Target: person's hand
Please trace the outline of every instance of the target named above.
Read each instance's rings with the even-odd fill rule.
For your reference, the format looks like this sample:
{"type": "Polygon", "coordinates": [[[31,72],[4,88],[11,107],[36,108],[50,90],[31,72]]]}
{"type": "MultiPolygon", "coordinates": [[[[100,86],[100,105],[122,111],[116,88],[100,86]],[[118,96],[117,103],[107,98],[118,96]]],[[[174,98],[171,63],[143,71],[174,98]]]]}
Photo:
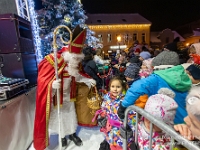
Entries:
{"type": "Polygon", "coordinates": [[[178,132],[181,134],[179,135],[181,135],[185,138],[189,140],[194,140],[194,137],[186,124],[176,124],[178,125],[174,125],[174,129],[178,132]]]}
{"type": "Polygon", "coordinates": [[[93,79],[89,79],[89,81],[92,87],[96,86],[96,81],[93,79]]]}
{"type": "Polygon", "coordinates": [[[61,85],[61,79],[57,79],[59,80],[54,80],[52,84],[52,88],[55,89],[60,89],[61,85]]]}
{"type": "Polygon", "coordinates": [[[120,119],[124,119],[125,115],[125,112],[126,108],[122,106],[122,103],[120,103],[117,113],[120,119]]]}

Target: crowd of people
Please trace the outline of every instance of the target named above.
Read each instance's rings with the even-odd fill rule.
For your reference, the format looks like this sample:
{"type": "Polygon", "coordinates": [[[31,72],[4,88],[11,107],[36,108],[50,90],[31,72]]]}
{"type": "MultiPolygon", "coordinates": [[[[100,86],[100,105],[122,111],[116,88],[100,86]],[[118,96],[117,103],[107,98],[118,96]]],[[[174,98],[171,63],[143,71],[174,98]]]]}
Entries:
{"type": "MultiPolygon", "coordinates": [[[[128,116],[128,129],[123,129],[119,124],[123,124],[124,114],[127,107],[131,105],[135,105],[142,108],[152,115],[159,119],[173,128],[188,140],[195,140],[199,139],[200,114],[200,110],[197,106],[200,101],[200,47],[200,43],[195,43],[188,48],[187,56],[183,56],[190,59],[182,61],[179,52],[173,49],[172,43],[165,46],[162,51],[157,51],[153,53],[149,51],[147,45],[138,47],[139,43],[135,42],[134,46],[129,49],[128,53],[122,51],[114,56],[111,56],[110,62],[105,60],[103,64],[111,64],[114,76],[110,80],[107,93],[104,95],[100,113],[97,120],[102,132],[105,132],[105,139],[101,144],[99,150],[122,150],[123,141],[122,143],[123,132],[128,135],[128,147],[131,149],[135,149],[137,144],[137,149],[148,149],[149,141],[150,122],[145,118],[141,116],[138,126],[138,144],[134,143],[133,133],[135,129],[135,113],[131,112],[128,116]]],[[[153,141],[152,146],[154,150],[163,149],[170,149],[170,136],[154,125],[153,128],[153,141]]],[[[96,74],[98,74],[98,68],[96,68],[96,74]]]]}
{"type": "MultiPolygon", "coordinates": [[[[76,94],[77,83],[85,83],[87,89],[96,86],[98,92],[104,91],[102,95],[102,103],[94,118],[96,120],[101,132],[105,133],[105,140],[99,145],[99,150],[123,150],[123,138],[127,138],[128,150],[142,149],[147,150],[150,142],[150,122],[147,118],[140,116],[138,125],[136,122],[136,112],[132,111],[128,113],[128,123],[126,129],[123,125],[125,111],[128,106],[135,105],[143,109],[156,118],[170,126],[182,136],[189,140],[200,140],[200,43],[196,43],[190,46],[187,50],[188,53],[183,53],[174,49],[174,44],[168,44],[160,51],[154,51],[145,44],[141,44],[137,41],[134,42],[133,46],[129,48],[128,53],[122,50],[118,53],[113,53],[107,61],[103,59],[101,49],[94,50],[92,47],[86,46],[82,49],[81,45],[85,39],[85,31],[79,28],[74,30],[72,43],[67,46],[62,48],[57,55],[58,63],[58,75],[62,79],[56,79],[54,68],[54,58],[53,54],[49,54],[39,65],[37,94],[36,101],[36,111],[34,129],[34,147],[38,150],[43,150],[49,145],[48,136],[55,132],[60,134],[62,147],[67,146],[66,134],[78,146],[82,146],[82,141],[76,134],[77,122],[76,114],[78,114],[74,104],[78,97],[76,94]],[[61,105],[60,112],[61,122],[59,122],[61,129],[60,131],[58,127],[57,116],[57,107],[61,105]],[[134,143],[134,134],[136,124],[138,127],[138,143],[134,143]],[[57,99],[60,92],[61,100],[59,104],[55,97],[57,93],[57,99]],[[100,78],[103,73],[105,78],[100,78]],[[182,58],[189,58],[183,60],[182,58]],[[183,54],[188,56],[182,56],[183,54]]],[[[170,136],[168,135],[157,126],[153,124],[152,145],[152,149],[157,150],[165,149],[166,150],[170,149],[170,136]]],[[[84,115],[80,111],[78,115],[84,115]]]]}

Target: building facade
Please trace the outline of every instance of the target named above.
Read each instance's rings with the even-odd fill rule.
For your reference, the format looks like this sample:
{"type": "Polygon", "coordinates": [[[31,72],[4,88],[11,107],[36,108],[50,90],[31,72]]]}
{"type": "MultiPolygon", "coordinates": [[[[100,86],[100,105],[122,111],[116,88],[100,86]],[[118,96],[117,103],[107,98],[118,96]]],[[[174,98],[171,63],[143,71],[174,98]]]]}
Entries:
{"type": "Polygon", "coordinates": [[[104,45],[103,49],[106,54],[108,50],[117,49],[124,49],[131,46],[135,40],[138,40],[140,43],[145,42],[148,44],[150,43],[150,30],[151,22],[146,19],[137,13],[133,14],[87,14],[88,18],[86,22],[89,28],[95,32],[95,36],[99,39],[102,44],[104,45]]]}

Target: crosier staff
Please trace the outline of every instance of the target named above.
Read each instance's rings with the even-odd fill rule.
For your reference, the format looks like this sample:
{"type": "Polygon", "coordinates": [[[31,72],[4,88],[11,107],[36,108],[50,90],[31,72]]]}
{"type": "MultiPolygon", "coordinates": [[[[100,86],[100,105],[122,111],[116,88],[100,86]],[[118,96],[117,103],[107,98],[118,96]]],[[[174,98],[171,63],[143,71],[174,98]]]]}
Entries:
{"type": "MultiPolygon", "coordinates": [[[[58,73],[58,68],[57,53],[57,47],[58,47],[56,43],[56,35],[57,31],[61,28],[63,28],[67,29],[70,34],[70,38],[68,42],[64,41],[61,35],[60,38],[63,44],[70,44],[72,40],[72,34],[71,30],[66,26],[64,25],[60,25],[56,27],[53,33],[53,49],[54,53],[55,69],[55,74],[57,82],[59,80],[58,73]]],[[[62,143],[61,138],[62,140],[61,131],[61,126],[60,111],[60,91],[59,93],[60,88],[58,88],[57,90],[56,88],[57,103],[57,107],[58,121],[59,127],[58,125],[59,134],[60,138],[59,136],[59,150],[62,150],[62,143]]]]}

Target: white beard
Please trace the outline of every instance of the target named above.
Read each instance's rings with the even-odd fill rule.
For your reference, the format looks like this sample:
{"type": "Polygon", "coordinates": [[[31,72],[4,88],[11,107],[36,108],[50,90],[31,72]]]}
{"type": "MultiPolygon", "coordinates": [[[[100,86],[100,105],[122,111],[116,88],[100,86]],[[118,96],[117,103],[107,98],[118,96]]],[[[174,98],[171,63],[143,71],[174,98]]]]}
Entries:
{"type": "Polygon", "coordinates": [[[79,68],[79,64],[84,57],[84,55],[82,54],[76,54],[67,52],[63,52],[62,55],[65,61],[66,62],[68,63],[68,67],[65,68],[66,72],[67,70],[69,74],[70,75],[75,77],[79,75],[78,71],[79,72],[78,66],[79,68]]]}

